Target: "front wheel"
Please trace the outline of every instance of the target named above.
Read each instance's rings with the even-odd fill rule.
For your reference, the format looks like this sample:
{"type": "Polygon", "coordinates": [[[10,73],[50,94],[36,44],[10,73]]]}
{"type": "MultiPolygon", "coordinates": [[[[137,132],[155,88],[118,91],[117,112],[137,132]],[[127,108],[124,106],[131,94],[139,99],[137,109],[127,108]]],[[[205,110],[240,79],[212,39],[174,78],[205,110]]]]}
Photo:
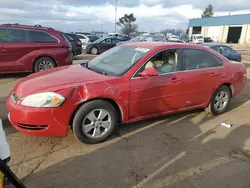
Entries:
{"type": "Polygon", "coordinates": [[[117,125],[117,120],[118,118],[116,110],[113,105],[108,102],[101,100],[95,100],[82,105],[75,115],[72,128],[73,128],[73,132],[75,135],[81,142],[89,144],[94,144],[99,143],[104,141],[110,136],[111,136],[115,129],[117,125]]]}
{"type": "Polygon", "coordinates": [[[207,109],[207,111],[215,115],[219,115],[225,112],[227,109],[230,103],[232,95],[230,89],[226,86],[222,85],[224,86],[219,87],[214,93],[211,100],[209,105],[207,109]]]}

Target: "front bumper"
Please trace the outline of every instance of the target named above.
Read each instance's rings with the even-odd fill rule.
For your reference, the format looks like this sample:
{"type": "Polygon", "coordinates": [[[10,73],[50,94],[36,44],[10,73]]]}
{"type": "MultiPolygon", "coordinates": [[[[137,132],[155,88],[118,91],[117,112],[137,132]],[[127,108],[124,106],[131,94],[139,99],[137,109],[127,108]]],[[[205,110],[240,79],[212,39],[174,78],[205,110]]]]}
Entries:
{"type": "Polygon", "coordinates": [[[59,136],[66,136],[69,129],[69,124],[73,109],[70,105],[66,103],[59,107],[55,108],[35,108],[23,106],[19,104],[13,102],[9,96],[7,102],[7,106],[9,113],[9,120],[13,127],[14,127],[19,131],[26,134],[36,136],[56,137],[59,136]]]}

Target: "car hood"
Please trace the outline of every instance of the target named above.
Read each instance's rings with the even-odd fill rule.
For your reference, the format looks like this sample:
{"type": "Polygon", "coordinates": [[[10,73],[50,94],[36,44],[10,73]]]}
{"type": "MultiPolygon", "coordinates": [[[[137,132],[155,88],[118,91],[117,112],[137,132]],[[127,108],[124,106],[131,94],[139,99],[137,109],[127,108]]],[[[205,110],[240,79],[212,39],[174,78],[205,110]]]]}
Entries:
{"type": "Polygon", "coordinates": [[[117,45],[126,44],[126,43],[130,43],[135,42],[130,40],[128,41],[122,41],[117,43],[117,45]]]}
{"type": "Polygon", "coordinates": [[[113,78],[113,77],[103,75],[92,71],[78,64],[78,65],[65,66],[52,69],[47,71],[43,71],[38,73],[32,74],[23,79],[15,86],[14,91],[16,95],[20,98],[36,93],[41,92],[53,91],[57,91],[65,88],[74,87],[80,84],[82,84],[95,81],[106,80],[113,78]]]}

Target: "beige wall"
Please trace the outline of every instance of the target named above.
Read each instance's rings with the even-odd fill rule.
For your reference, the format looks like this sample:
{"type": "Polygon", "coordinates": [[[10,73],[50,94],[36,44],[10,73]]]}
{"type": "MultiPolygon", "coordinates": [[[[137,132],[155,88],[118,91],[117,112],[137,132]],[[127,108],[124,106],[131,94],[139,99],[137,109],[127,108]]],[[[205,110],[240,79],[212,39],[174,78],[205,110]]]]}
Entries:
{"type": "Polygon", "coordinates": [[[188,35],[190,39],[193,31],[193,27],[189,27],[189,34],[188,35]]]}
{"type": "Polygon", "coordinates": [[[250,44],[250,25],[249,23],[246,27],[247,31],[246,32],[246,36],[244,40],[245,45],[246,44],[250,44]]]}
{"type": "Polygon", "coordinates": [[[222,25],[222,34],[220,42],[225,43],[227,42],[228,33],[229,29],[229,26],[228,25],[224,25],[223,27],[222,25]]]}
{"type": "Polygon", "coordinates": [[[242,26],[242,30],[240,39],[239,43],[242,44],[250,44],[250,24],[245,24],[242,26]]]}
{"type": "MultiPolygon", "coordinates": [[[[225,43],[227,42],[227,38],[229,29],[229,27],[236,27],[236,26],[235,24],[234,26],[225,25],[221,26],[206,26],[202,27],[201,34],[206,37],[213,37],[211,36],[210,36],[214,29],[215,35],[218,35],[218,42],[225,43]]],[[[242,31],[241,36],[239,42],[241,44],[250,44],[250,24],[243,24],[242,27],[242,31]]],[[[191,27],[189,27],[189,38],[191,37],[193,30],[193,28],[191,27]]],[[[237,27],[240,26],[242,26],[241,25],[237,25],[237,27]]]]}

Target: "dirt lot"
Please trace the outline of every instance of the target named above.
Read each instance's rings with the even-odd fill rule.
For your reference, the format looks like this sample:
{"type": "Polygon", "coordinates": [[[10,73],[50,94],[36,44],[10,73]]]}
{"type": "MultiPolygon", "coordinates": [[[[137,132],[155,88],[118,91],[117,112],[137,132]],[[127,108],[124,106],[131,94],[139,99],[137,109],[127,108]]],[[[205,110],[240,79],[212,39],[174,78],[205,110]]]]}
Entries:
{"type": "MultiPolygon", "coordinates": [[[[114,137],[104,143],[96,145],[87,145],[79,143],[70,132],[66,138],[44,138],[27,136],[14,130],[7,121],[5,103],[6,97],[18,80],[27,75],[23,74],[0,76],[0,116],[4,121],[4,125],[11,148],[12,156],[10,166],[25,183],[32,188],[67,187],[120,187],[168,187],[216,187],[220,188],[229,187],[250,188],[250,175],[250,118],[249,114],[250,108],[250,81],[248,81],[246,89],[238,96],[233,99],[228,112],[216,117],[199,110],[178,114],[121,126],[114,137]],[[221,121],[233,124],[231,129],[220,126],[221,121]]],[[[242,53],[245,66],[250,67],[249,47],[235,45],[234,47],[242,53]]],[[[80,63],[91,57],[80,56],[76,58],[75,63],[80,63]]],[[[248,79],[250,79],[250,71],[248,67],[248,79]]]]}

